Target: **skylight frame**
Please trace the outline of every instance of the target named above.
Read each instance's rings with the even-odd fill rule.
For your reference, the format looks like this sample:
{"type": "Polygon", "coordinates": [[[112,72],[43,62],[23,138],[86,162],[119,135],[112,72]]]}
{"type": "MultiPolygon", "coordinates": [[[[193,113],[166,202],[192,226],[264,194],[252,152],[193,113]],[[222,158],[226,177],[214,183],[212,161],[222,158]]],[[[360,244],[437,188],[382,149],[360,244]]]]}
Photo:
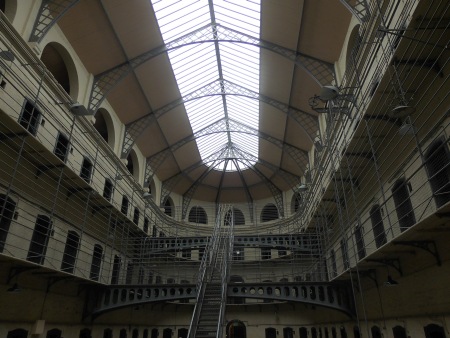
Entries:
{"type": "MultiPolygon", "coordinates": [[[[201,42],[169,51],[168,54],[181,96],[189,94],[212,82],[221,80],[228,81],[254,92],[259,92],[260,71],[259,67],[260,53],[259,47],[246,44],[217,41],[211,42],[201,42]]],[[[152,0],[153,5],[164,42],[168,43],[193,31],[211,24],[211,40],[214,40],[213,25],[218,24],[258,38],[260,33],[260,1],[222,0],[166,0],[162,1],[152,0]]],[[[259,101],[254,98],[248,98],[244,96],[224,95],[216,92],[201,98],[183,103],[185,107],[194,134],[199,131],[223,119],[231,118],[256,130],[259,128],[259,101]]],[[[258,136],[229,129],[224,122],[224,129],[211,135],[205,135],[195,140],[202,160],[227,146],[226,154],[236,153],[232,147],[237,147],[255,155],[259,150],[259,140],[258,136]]],[[[223,170],[227,162],[226,155],[220,166],[214,166],[213,170],[223,170]]],[[[234,165],[234,160],[230,160],[227,167],[232,163],[236,170],[241,169],[234,165]]]]}

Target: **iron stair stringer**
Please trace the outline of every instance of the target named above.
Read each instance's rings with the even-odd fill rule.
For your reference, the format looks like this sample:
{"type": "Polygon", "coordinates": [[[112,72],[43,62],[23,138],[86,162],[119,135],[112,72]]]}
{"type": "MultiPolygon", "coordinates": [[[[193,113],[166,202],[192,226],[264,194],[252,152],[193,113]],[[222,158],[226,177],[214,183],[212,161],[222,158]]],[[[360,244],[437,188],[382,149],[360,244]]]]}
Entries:
{"type": "Polygon", "coordinates": [[[192,317],[188,335],[189,338],[218,338],[222,336],[223,325],[222,325],[225,313],[227,296],[227,287],[229,276],[231,257],[233,250],[233,224],[224,225],[224,214],[231,207],[220,206],[217,214],[215,226],[209,243],[205,251],[199,271],[199,275],[197,289],[198,291],[196,303],[192,317]]]}

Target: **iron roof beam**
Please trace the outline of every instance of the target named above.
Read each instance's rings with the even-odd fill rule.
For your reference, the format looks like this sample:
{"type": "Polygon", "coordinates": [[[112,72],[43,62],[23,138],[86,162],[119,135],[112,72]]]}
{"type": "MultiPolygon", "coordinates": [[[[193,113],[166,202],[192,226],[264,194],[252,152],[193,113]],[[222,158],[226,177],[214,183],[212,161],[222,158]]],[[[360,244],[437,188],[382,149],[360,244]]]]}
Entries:
{"type": "MultiPolygon", "coordinates": [[[[319,128],[317,117],[311,114],[283,103],[279,101],[252,91],[231,82],[223,80],[217,80],[202,87],[189,94],[147,114],[126,125],[121,157],[125,159],[135,142],[152,123],[156,122],[158,118],[180,105],[190,101],[210,96],[236,95],[258,100],[267,104],[283,112],[296,121],[299,126],[303,129],[312,143],[316,133],[319,128]]],[[[224,131],[228,130],[225,127],[224,131]]]]}
{"type": "Polygon", "coordinates": [[[78,0],[43,0],[41,4],[32,29],[29,40],[31,42],[35,42],[39,43],[58,20],[74,6],[80,1],[78,0]]]}
{"type": "Polygon", "coordinates": [[[290,60],[302,68],[321,86],[332,83],[335,78],[334,64],[313,57],[246,34],[240,32],[217,24],[209,24],[167,43],[157,47],[103,72],[95,76],[93,86],[91,90],[88,107],[90,111],[96,112],[104,100],[114,87],[133,71],[137,67],[158,56],[171,50],[202,43],[239,43],[251,45],[266,49],[282,56],[290,60]],[[212,34],[211,28],[214,28],[215,35],[212,34]]]}
{"type": "Polygon", "coordinates": [[[357,18],[360,23],[364,23],[365,22],[369,19],[370,15],[369,8],[366,0],[340,0],[341,3],[357,18]]]}
{"type": "MultiPolygon", "coordinates": [[[[150,182],[153,176],[168,156],[173,152],[190,142],[200,137],[224,131],[220,127],[226,123],[225,118],[224,118],[202,129],[195,133],[180,140],[171,146],[159,152],[152,156],[147,158],[146,177],[146,181],[150,182]]],[[[241,132],[256,136],[269,142],[275,145],[284,151],[286,151],[289,155],[297,164],[302,169],[308,162],[308,154],[306,150],[300,149],[262,132],[257,129],[245,125],[237,121],[228,118],[228,126],[230,131],[235,132],[241,132]]]]}

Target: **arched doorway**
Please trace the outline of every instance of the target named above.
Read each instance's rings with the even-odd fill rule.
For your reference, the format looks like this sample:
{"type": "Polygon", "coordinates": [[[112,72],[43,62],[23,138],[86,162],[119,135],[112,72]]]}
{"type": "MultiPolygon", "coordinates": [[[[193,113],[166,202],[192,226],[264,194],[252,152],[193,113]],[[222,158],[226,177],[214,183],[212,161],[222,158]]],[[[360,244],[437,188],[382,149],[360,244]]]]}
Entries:
{"type": "Polygon", "coordinates": [[[396,326],[392,328],[394,338],[407,338],[407,336],[405,328],[401,326],[396,326]]]}
{"type": "Polygon", "coordinates": [[[424,327],[425,337],[428,338],[446,338],[444,328],[441,326],[434,324],[430,324],[424,327]]]}
{"type": "Polygon", "coordinates": [[[0,197],[0,253],[3,252],[10,226],[14,215],[16,204],[14,201],[5,195],[1,194],[0,197]]]}
{"type": "Polygon", "coordinates": [[[8,332],[7,337],[8,338],[27,338],[28,332],[28,331],[24,329],[18,328],[19,329],[15,329],[8,332]]]}
{"type": "Polygon", "coordinates": [[[276,338],[276,329],[271,327],[265,329],[265,338],[276,338]]]}
{"type": "Polygon", "coordinates": [[[442,140],[438,140],[431,145],[426,154],[426,161],[425,165],[436,204],[438,208],[450,201],[450,157],[448,153],[447,145],[442,140]]]}
{"type": "Polygon", "coordinates": [[[226,329],[226,338],[246,338],[246,327],[244,323],[238,320],[232,320],[227,324],[226,329]]]}

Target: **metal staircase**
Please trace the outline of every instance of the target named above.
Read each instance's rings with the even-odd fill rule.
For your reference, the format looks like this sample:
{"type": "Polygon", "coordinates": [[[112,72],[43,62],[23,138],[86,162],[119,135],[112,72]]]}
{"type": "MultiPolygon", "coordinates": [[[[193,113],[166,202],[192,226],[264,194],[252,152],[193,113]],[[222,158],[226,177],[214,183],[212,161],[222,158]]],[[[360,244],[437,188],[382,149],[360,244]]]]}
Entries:
{"type": "Polygon", "coordinates": [[[225,312],[227,293],[227,287],[233,249],[233,224],[223,225],[223,216],[229,207],[220,206],[219,208],[215,226],[211,237],[204,254],[200,268],[197,286],[198,293],[196,303],[189,330],[188,338],[218,338],[222,336],[222,324],[225,312]]]}

